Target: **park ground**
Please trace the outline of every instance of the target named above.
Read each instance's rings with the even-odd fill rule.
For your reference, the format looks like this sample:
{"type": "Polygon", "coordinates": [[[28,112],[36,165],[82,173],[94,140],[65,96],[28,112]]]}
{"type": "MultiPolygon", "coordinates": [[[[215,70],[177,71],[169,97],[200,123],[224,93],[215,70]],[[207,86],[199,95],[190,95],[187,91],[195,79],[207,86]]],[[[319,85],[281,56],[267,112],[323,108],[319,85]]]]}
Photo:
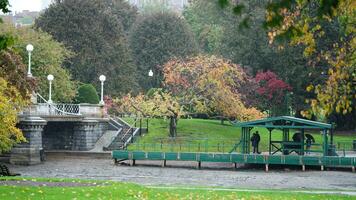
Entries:
{"type": "MultiPolygon", "coordinates": [[[[326,169],[326,171],[309,167],[303,173],[299,167],[286,167],[270,166],[270,170],[267,174],[261,166],[239,167],[236,171],[230,163],[202,163],[202,169],[198,170],[195,162],[186,162],[168,161],[166,168],[161,168],[161,161],[137,161],[136,166],[130,167],[127,162],[115,166],[109,155],[104,158],[93,158],[62,155],[49,155],[43,164],[32,166],[9,166],[12,171],[23,175],[18,178],[0,178],[0,199],[274,199],[356,199],[356,173],[352,173],[350,169],[326,169]]],[[[225,151],[230,150],[232,144],[239,140],[241,130],[228,124],[222,125],[216,120],[188,119],[181,119],[178,123],[178,132],[179,140],[171,141],[168,136],[168,121],[160,119],[149,119],[149,133],[136,141],[130,148],[142,148],[142,144],[154,144],[162,142],[168,145],[189,143],[193,146],[199,143],[208,143],[207,150],[213,151],[222,143],[227,146],[225,151]]],[[[335,136],[335,142],[349,142],[356,138],[349,133],[335,136]]],[[[261,136],[261,150],[266,150],[268,138],[265,130],[259,129],[261,136]]],[[[321,141],[320,133],[314,132],[317,142],[321,141]]],[[[280,137],[276,130],[274,137],[280,137]]]]}

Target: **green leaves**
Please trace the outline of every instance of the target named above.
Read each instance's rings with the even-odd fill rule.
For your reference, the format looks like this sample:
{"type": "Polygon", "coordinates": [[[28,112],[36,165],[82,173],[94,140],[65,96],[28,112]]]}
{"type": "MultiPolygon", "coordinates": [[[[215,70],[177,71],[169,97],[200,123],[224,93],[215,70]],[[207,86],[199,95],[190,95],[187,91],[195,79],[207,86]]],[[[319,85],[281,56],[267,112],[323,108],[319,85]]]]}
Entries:
{"type": "Polygon", "coordinates": [[[127,40],[127,33],[136,17],[136,10],[129,5],[126,1],[94,0],[90,1],[84,0],[64,0],[56,2],[46,9],[36,21],[35,26],[52,35],[54,39],[63,43],[66,48],[70,49],[74,52],[74,56],[67,60],[65,64],[66,68],[70,71],[75,79],[81,82],[94,84],[98,89],[100,83],[98,77],[102,74],[106,75],[108,80],[106,84],[107,91],[111,95],[118,95],[137,90],[136,73],[136,68],[132,60],[127,40]]]}
{"type": "Polygon", "coordinates": [[[7,48],[9,46],[13,45],[14,43],[14,38],[12,36],[8,35],[0,35],[0,50],[7,48]]]}
{"type": "Polygon", "coordinates": [[[7,13],[11,11],[8,9],[9,4],[10,5],[8,0],[0,0],[0,9],[3,13],[7,13]]]}
{"type": "Polygon", "coordinates": [[[184,19],[172,13],[166,13],[156,13],[142,16],[134,25],[130,33],[130,45],[135,63],[138,68],[140,86],[146,90],[152,87],[160,87],[162,79],[162,65],[169,60],[176,57],[181,58],[196,54],[198,50],[197,45],[189,26],[184,19]],[[148,77],[147,75],[150,69],[154,71],[154,77],[148,77]]]}
{"type": "Polygon", "coordinates": [[[84,84],[78,88],[78,93],[76,98],[76,102],[78,103],[82,103],[97,104],[99,103],[99,98],[98,94],[93,85],[89,84],[84,84]]]}

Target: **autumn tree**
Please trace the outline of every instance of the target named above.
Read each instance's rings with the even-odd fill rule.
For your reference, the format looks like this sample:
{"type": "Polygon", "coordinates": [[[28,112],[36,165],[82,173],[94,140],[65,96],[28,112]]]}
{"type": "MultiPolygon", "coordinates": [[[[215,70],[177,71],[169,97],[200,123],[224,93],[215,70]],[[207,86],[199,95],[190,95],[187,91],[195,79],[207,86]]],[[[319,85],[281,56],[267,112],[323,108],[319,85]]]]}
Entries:
{"type": "Polygon", "coordinates": [[[20,129],[19,130],[16,126],[18,122],[17,115],[22,109],[26,104],[26,102],[21,95],[17,89],[13,86],[9,85],[7,81],[1,77],[0,78],[0,136],[0,154],[7,151],[11,150],[12,146],[18,143],[26,141],[20,129]]]}
{"type": "MultiPolygon", "coordinates": [[[[18,113],[28,102],[33,85],[33,81],[26,78],[24,71],[24,66],[20,57],[13,50],[9,48],[13,43],[13,37],[9,34],[0,34],[0,154],[8,151],[17,143],[26,141],[21,131],[16,127],[18,120],[18,113]]],[[[9,4],[8,0],[0,0],[0,10],[4,13],[10,12],[8,8],[9,4]]],[[[1,18],[0,23],[2,23],[1,18]]]]}
{"type": "Polygon", "coordinates": [[[190,28],[183,18],[175,14],[167,12],[159,12],[157,13],[143,15],[136,21],[130,33],[130,45],[135,63],[138,66],[139,80],[141,87],[147,90],[151,87],[161,87],[161,83],[163,79],[163,65],[169,60],[173,58],[184,58],[193,54],[197,53],[197,45],[190,28]],[[149,70],[153,70],[154,74],[154,81],[148,79],[148,75],[149,70]]]}
{"type": "Polygon", "coordinates": [[[226,60],[213,56],[201,56],[192,57],[185,59],[175,59],[168,62],[164,65],[164,85],[174,96],[178,97],[180,103],[188,112],[193,113],[199,112],[214,115],[218,114],[228,118],[233,118],[241,121],[245,121],[260,118],[264,116],[260,111],[253,107],[249,106],[251,103],[254,84],[253,80],[247,75],[241,67],[226,60]]]}
{"type": "Polygon", "coordinates": [[[251,100],[251,91],[255,87],[252,79],[245,73],[241,67],[223,59],[212,56],[198,56],[184,59],[174,59],[166,63],[163,68],[164,76],[163,89],[155,89],[151,90],[145,95],[141,94],[137,96],[128,95],[116,101],[120,112],[129,113],[134,113],[138,115],[158,117],[168,117],[170,120],[170,136],[175,137],[177,134],[176,128],[178,119],[182,115],[189,115],[197,113],[207,113],[211,115],[218,115],[243,121],[262,118],[265,115],[255,108],[249,105],[251,100]]]}
{"type": "Polygon", "coordinates": [[[62,43],[69,49],[76,53],[65,64],[75,79],[85,83],[90,83],[99,87],[98,77],[102,74],[106,75],[107,79],[106,87],[111,95],[117,95],[137,89],[136,78],[136,68],[131,58],[126,36],[129,29],[136,16],[136,10],[131,7],[126,1],[121,0],[117,1],[109,0],[65,0],[61,1],[57,1],[49,6],[36,20],[35,27],[44,31],[52,35],[54,39],[62,43]]]}
{"type": "Polygon", "coordinates": [[[270,71],[265,72],[261,72],[256,74],[255,80],[259,86],[256,91],[259,96],[260,102],[260,108],[264,109],[269,111],[270,116],[276,116],[289,114],[288,111],[289,110],[288,93],[292,90],[291,86],[286,83],[282,80],[278,78],[276,74],[270,71]]]}
{"type": "MultiPolygon", "coordinates": [[[[287,41],[294,45],[302,46],[304,49],[304,56],[311,59],[311,62],[318,62],[322,61],[327,68],[322,75],[326,77],[326,81],[315,83],[311,83],[307,90],[315,95],[309,98],[308,102],[312,108],[301,113],[307,117],[318,116],[322,119],[326,119],[334,114],[349,115],[352,117],[348,120],[354,120],[356,116],[356,85],[354,84],[356,79],[355,50],[355,34],[356,6],[355,1],[351,0],[313,1],[302,1],[280,0],[278,1],[272,1],[267,4],[267,13],[265,21],[265,27],[269,30],[268,34],[270,43],[283,41],[287,41]],[[327,30],[332,25],[336,25],[332,34],[339,34],[336,38],[331,38],[327,30]]],[[[233,10],[240,16],[243,12],[244,4],[234,1],[233,10]]],[[[231,0],[219,0],[220,4],[224,6],[231,4],[231,0]]]]}
{"type": "Polygon", "coordinates": [[[276,73],[276,75],[293,87],[293,94],[292,98],[294,99],[292,106],[294,110],[300,111],[310,107],[305,103],[305,99],[308,95],[305,89],[310,83],[319,83],[322,81],[319,77],[324,68],[320,67],[311,67],[306,58],[303,58],[303,48],[298,46],[293,46],[289,45],[284,47],[279,44],[270,44],[266,29],[262,26],[265,20],[266,6],[269,1],[251,0],[240,0],[238,2],[244,5],[242,16],[236,16],[231,10],[234,5],[230,5],[227,9],[223,9],[218,5],[216,1],[194,0],[184,9],[184,17],[191,26],[193,31],[202,50],[207,54],[218,55],[230,60],[234,63],[238,63],[242,65],[247,69],[251,76],[255,76],[260,71],[265,71],[270,70],[276,73]]]}
{"type": "Polygon", "coordinates": [[[150,94],[145,95],[141,94],[136,96],[132,96],[129,94],[125,96],[120,99],[115,100],[115,102],[118,106],[117,107],[117,112],[136,114],[134,115],[148,117],[146,116],[155,117],[160,117],[169,118],[170,123],[169,124],[169,133],[170,137],[177,137],[177,126],[178,120],[183,113],[184,115],[183,107],[179,103],[178,98],[174,97],[168,92],[166,92],[161,89],[156,89],[150,94]]]}

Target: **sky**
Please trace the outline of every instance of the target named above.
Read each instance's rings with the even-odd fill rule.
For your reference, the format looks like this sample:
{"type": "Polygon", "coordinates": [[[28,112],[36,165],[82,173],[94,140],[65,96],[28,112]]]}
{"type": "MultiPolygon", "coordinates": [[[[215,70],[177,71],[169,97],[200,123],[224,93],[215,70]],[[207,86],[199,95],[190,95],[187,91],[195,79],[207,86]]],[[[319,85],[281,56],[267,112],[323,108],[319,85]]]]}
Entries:
{"type": "Polygon", "coordinates": [[[50,1],[48,0],[9,0],[11,6],[10,9],[13,12],[18,12],[24,10],[36,11],[40,11],[40,10],[48,5],[50,1]]]}

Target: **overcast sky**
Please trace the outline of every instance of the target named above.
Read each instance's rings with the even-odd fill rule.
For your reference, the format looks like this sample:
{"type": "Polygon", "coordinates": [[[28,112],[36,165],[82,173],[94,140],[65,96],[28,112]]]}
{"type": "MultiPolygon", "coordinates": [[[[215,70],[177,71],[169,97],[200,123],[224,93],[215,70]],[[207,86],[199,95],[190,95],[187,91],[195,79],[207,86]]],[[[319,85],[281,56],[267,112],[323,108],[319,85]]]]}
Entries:
{"type": "Polygon", "coordinates": [[[51,1],[45,0],[9,0],[11,6],[10,9],[13,12],[17,11],[16,12],[24,10],[37,11],[39,11],[51,1]]]}

